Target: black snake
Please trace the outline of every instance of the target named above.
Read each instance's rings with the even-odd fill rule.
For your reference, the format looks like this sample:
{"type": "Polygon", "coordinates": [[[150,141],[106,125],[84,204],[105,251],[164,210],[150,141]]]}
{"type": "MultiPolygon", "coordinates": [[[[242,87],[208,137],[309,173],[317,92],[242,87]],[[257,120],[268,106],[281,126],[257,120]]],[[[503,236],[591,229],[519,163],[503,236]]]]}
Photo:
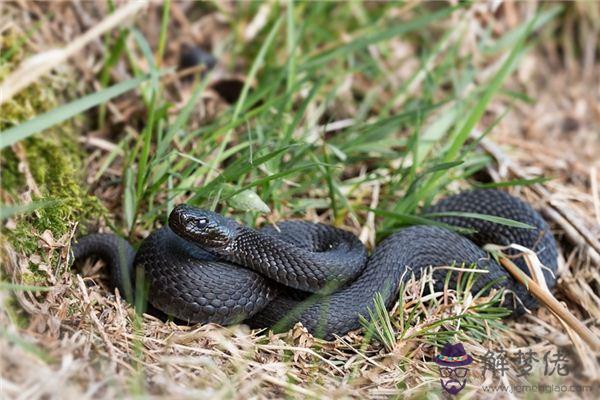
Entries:
{"type": "MultiPolygon", "coordinates": [[[[382,240],[369,256],[363,244],[352,233],[323,224],[300,221],[286,221],[256,230],[216,213],[180,204],[170,213],[168,226],[152,232],[136,252],[128,242],[112,234],[94,234],[82,237],[73,247],[74,260],[95,256],[105,259],[110,270],[111,283],[130,299],[140,276],[146,281],[148,302],[156,309],[185,322],[230,324],[244,321],[254,327],[273,327],[286,330],[299,320],[313,334],[328,338],[359,328],[359,315],[368,317],[368,310],[374,308],[374,296],[379,292],[388,307],[394,303],[401,280],[410,276],[406,268],[417,276],[428,266],[472,265],[488,273],[478,274],[472,288],[474,292],[491,287],[509,289],[503,304],[517,314],[537,305],[536,300],[499,265],[481,246],[487,243],[505,245],[516,243],[534,250],[546,268],[544,274],[548,287],[554,287],[557,264],[557,246],[546,222],[530,205],[506,193],[495,190],[473,190],[445,198],[427,210],[434,218],[436,225],[419,225],[402,229],[382,240]],[[491,215],[524,223],[533,228],[514,227],[464,213],[491,215]],[[439,224],[471,229],[472,233],[461,235],[439,224]]],[[[439,268],[433,272],[435,290],[443,290],[448,269],[439,268]]],[[[522,257],[513,260],[529,276],[528,269],[522,257]]],[[[450,278],[450,287],[456,285],[456,272],[450,278]]]]}

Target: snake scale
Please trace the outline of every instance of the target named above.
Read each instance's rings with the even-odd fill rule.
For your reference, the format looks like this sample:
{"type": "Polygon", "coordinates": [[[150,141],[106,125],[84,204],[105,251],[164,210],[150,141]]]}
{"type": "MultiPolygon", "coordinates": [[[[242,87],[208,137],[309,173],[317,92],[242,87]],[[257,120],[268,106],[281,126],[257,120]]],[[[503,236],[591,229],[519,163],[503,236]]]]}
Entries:
{"type": "MultiPolygon", "coordinates": [[[[504,192],[490,189],[478,189],[449,196],[426,210],[436,220],[436,225],[420,225],[403,228],[382,240],[369,255],[363,244],[352,233],[327,225],[302,221],[286,221],[256,230],[216,213],[184,205],[176,206],[170,215],[168,225],[151,233],[136,252],[127,241],[113,234],[93,234],[82,237],[72,246],[75,261],[93,256],[104,259],[110,271],[110,283],[129,299],[134,289],[141,286],[134,276],[144,280],[150,306],[177,319],[191,323],[213,322],[226,325],[243,321],[253,327],[275,327],[279,330],[288,329],[299,320],[312,334],[329,339],[360,327],[359,316],[368,316],[368,310],[374,308],[375,293],[380,293],[388,308],[394,303],[400,283],[412,274],[419,276],[428,266],[472,265],[488,273],[478,273],[471,292],[492,288],[508,288],[503,304],[515,314],[537,306],[536,300],[499,265],[481,246],[490,243],[505,245],[516,243],[534,250],[545,267],[544,274],[548,287],[554,287],[557,267],[557,246],[547,223],[529,204],[504,192]],[[499,223],[495,220],[477,218],[471,214],[483,214],[517,221],[531,226],[524,228],[499,223]],[[446,226],[468,228],[469,234],[461,235],[446,226]]],[[[448,269],[433,268],[434,290],[443,290],[448,269]]],[[[522,257],[514,257],[515,264],[529,276],[528,269],[522,257]]],[[[450,275],[449,287],[455,286],[457,273],[450,275]]]]}

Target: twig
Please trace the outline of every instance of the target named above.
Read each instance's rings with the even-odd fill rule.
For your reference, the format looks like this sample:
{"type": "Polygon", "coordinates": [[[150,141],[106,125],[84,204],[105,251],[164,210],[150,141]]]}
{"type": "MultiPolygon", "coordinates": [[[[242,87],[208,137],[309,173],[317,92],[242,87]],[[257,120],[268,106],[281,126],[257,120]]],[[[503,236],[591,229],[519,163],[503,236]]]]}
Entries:
{"type": "Polygon", "coordinates": [[[590,169],[590,179],[592,196],[595,214],[598,225],[600,225],[600,191],[598,187],[597,178],[597,172],[596,167],[592,166],[590,169]]]}
{"type": "Polygon", "coordinates": [[[550,309],[554,314],[571,328],[595,351],[600,351],[600,339],[597,337],[565,307],[559,303],[557,299],[526,275],[511,261],[504,257],[500,257],[500,262],[511,275],[528,289],[536,298],[550,309]]]}
{"type": "Polygon", "coordinates": [[[315,398],[319,398],[318,394],[312,391],[303,388],[290,382],[286,382],[269,375],[264,374],[261,377],[263,380],[283,388],[290,390],[299,394],[315,398]]]}
{"type": "Polygon", "coordinates": [[[77,274],[77,281],[83,297],[83,302],[91,320],[98,330],[99,333],[106,346],[112,367],[114,368],[116,364],[115,350],[113,345],[105,331],[103,327],[95,313],[84,282],[81,275],[77,274]]]}
{"type": "Polygon", "coordinates": [[[279,350],[300,351],[305,352],[314,356],[318,358],[327,364],[338,372],[343,375],[343,371],[333,363],[317,353],[313,350],[309,348],[296,347],[292,346],[265,345],[260,345],[260,348],[267,350],[279,350]]]}
{"type": "MultiPolygon", "coordinates": [[[[569,221],[556,211],[554,207],[546,207],[541,210],[543,215],[550,220],[551,220],[559,226],[560,226],[565,236],[570,242],[576,246],[585,245],[585,242],[578,231],[569,221]]],[[[588,255],[589,253],[590,258],[596,265],[600,265],[600,253],[596,252],[594,248],[589,248],[588,255]]]]}
{"type": "Polygon", "coordinates": [[[9,76],[5,78],[0,88],[0,105],[12,98],[17,93],[53,69],[84,48],[86,45],[95,40],[103,34],[117,26],[124,20],[137,12],[143,7],[149,3],[145,0],[138,0],[131,2],[117,10],[92,28],[63,48],[61,49],[54,49],[41,53],[37,54],[21,63],[20,67],[9,76]]]}

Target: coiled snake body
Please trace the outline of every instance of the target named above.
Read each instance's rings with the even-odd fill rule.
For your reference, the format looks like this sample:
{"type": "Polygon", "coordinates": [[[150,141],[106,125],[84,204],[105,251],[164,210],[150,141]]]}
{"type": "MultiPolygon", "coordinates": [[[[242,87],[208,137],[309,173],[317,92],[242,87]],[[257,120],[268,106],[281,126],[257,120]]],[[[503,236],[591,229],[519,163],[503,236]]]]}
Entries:
{"type": "MultiPolygon", "coordinates": [[[[516,243],[534,250],[547,269],[544,273],[549,288],[554,285],[557,266],[557,247],[548,225],[532,207],[518,199],[498,190],[475,190],[448,197],[426,211],[445,215],[434,218],[441,223],[474,230],[464,237],[442,226],[414,226],[402,229],[384,239],[369,256],[364,246],[352,233],[326,225],[299,221],[283,221],[276,226],[254,230],[216,213],[182,205],[177,206],[169,216],[169,225],[152,233],[141,245],[137,252],[124,240],[109,234],[95,234],[82,237],[73,247],[74,260],[95,256],[103,258],[110,268],[112,285],[118,287],[121,293],[131,294],[136,282],[132,277],[141,270],[148,285],[148,302],[162,312],[188,322],[229,324],[244,321],[254,327],[270,327],[277,324],[279,329],[287,329],[299,320],[313,334],[327,338],[359,328],[359,315],[368,316],[368,310],[374,308],[374,294],[380,293],[388,307],[393,303],[402,277],[409,277],[408,268],[417,276],[428,266],[473,265],[488,273],[478,275],[471,291],[478,291],[487,286],[509,289],[503,304],[518,314],[537,305],[536,300],[480,247],[487,243],[505,245],[516,243]],[[484,214],[509,219],[531,225],[532,229],[514,227],[476,218],[466,217],[464,213],[484,214]]],[[[433,273],[435,290],[442,290],[448,269],[435,269],[433,273]]],[[[527,275],[529,270],[521,257],[513,260],[527,275]]],[[[455,273],[450,278],[450,288],[455,284],[455,273]]]]}

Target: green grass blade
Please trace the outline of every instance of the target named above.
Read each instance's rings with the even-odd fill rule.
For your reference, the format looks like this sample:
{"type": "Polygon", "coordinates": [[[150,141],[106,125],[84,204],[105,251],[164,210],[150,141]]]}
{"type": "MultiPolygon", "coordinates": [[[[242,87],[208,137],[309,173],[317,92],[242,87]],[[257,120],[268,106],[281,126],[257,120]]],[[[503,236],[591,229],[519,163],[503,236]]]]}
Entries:
{"type": "Polygon", "coordinates": [[[459,7],[448,7],[436,12],[431,13],[427,13],[423,16],[398,24],[390,28],[379,30],[375,34],[358,36],[358,38],[351,42],[331,49],[322,54],[313,57],[308,61],[302,65],[303,69],[313,68],[318,67],[331,60],[382,41],[420,29],[424,29],[425,27],[433,22],[448,16],[459,7]]]}
{"type": "MultiPolygon", "coordinates": [[[[503,82],[514,69],[518,63],[526,48],[525,44],[528,36],[538,17],[535,17],[527,23],[528,29],[524,30],[513,48],[492,79],[487,85],[483,93],[477,97],[478,99],[474,106],[469,109],[463,123],[459,125],[449,139],[449,145],[441,161],[444,163],[455,161],[463,146],[474,128],[483,115],[490,101],[500,88],[503,82]]],[[[438,186],[440,181],[445,175],[445,171],[438,171],[430,176],[420,189],[406,198],[404,202],[399,204],[397,211],[410,212],[418,203],[418,199],[430,199],[432,195],[438,186]],[[403,208],[406,204],[410,205],[409,209],[403,208]]]]}
{"type": "Polygon", "coordinates": [[[19,291],[42,292],[49,291],[53,290],[53,287],[42,286],[28,285],[16,284],[4,281],[0,281],[0,290],[15,291],[19,291]]]}
{"type": "Polygon", "coordinates": [[[255,168],[281,154],[291,148],[294,145],[280,148],[255,159],[251,162],[243,159],[237,161],[227,168],[217,177],[197,190],[195,195],[190,202],[196,203],[207,196],[211,192],[217,190],[222,184],[233,181],[255,168]]]}
{"type": "Polygon", "coordinates": [[[171,0],[165,0],[162,6],[163,7],[162,14],[158,46],[156,54],[156,63],[160,65],[161,63],[166,45],[168,29],[170,17],[171,0]]]}
{"type": "Polygon", "coordinates": [[[54,205],[58,201],[52,200],[48,201],[40,201],[32,202],[27,204],[13,205],[6,205],[0,204],[0,222],[11,217],[18,214],[28,213],[37,209],[42,208],[48,207],[54,205]]]}
{"type": "Polygon", "coordinates": [[[537,178],[525,179],[517,179],[506,181],[501,182],[481,183],[475,183],[474,186],[480,188],[500,188],[504,187],[525,186],[531,186],[537,184],[543,184],[553,179],[550,177],[535,177],[537,178]]]}
{"type": "Polygon", "coordinates": [[[80,114],[80,113],[120,95],[137,87],[149,77],[145,76],[128,80],[86,96],[54,109],[0,133],[0,149],[7,147],[19,141],[23,140],[52,126],[80,114]]]}
{"type": "Polygon", "coordinates": [[[476,213],[467,212],[449,211],[444,212],[423,214],[426,217],[432,218],[441,217],[460,217],[477,219],[495,223],[512,227],[527,229],[535,229],[535,227],[525,223],[501,217],[495,216],[476,213]]]}

